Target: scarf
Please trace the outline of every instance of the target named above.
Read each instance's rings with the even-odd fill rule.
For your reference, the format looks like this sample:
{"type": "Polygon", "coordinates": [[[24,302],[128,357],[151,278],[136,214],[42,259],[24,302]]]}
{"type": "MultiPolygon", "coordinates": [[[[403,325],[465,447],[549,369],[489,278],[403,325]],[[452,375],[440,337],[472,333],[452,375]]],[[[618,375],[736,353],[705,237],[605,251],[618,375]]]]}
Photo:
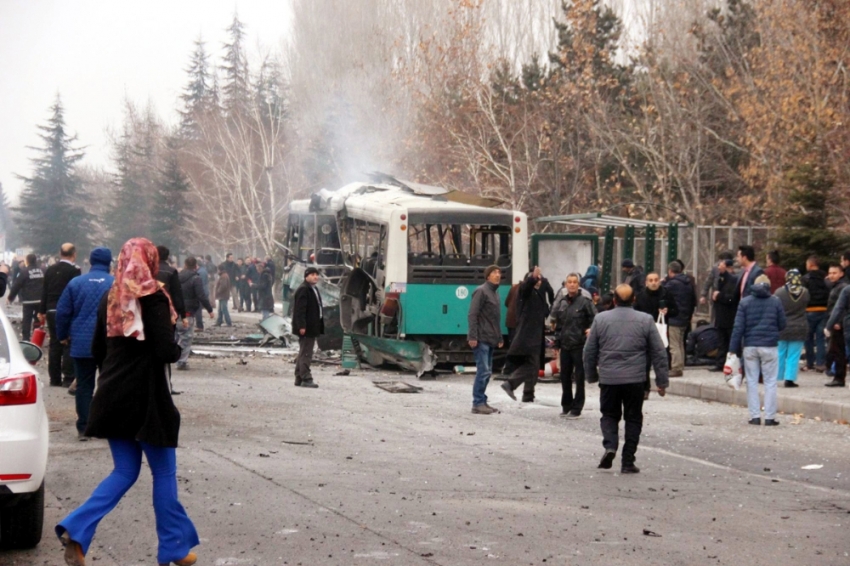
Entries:
{"type": "Polygon", "coordinates": [[[802,284],[802,277],[798,269],[792,269],[786,272],[785,281],[785,286],[791,296],[794,300],[798,300],[803,293],[804,288],[802,284]]]}
{"type": "Polygon", "coordinates": [[[152,295],[161,288],[168,298],[172,325],[176,323],[177,316],[167,292],[155,278],[158,271],[159,259],[156,247],[146,238],[134,238],[127,241],[122,248],[118,257],[114,283],[109,292],[107,306],[107,337],[130,337],[141,341],[145,340],[141,308],[138,298],[152,295]]]}

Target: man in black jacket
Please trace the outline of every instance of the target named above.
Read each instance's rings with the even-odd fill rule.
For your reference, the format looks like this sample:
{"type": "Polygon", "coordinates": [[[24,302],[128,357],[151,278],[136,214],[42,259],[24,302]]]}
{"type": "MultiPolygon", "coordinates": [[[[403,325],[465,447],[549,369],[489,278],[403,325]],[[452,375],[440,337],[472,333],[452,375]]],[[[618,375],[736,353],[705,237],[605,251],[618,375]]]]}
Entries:
{"type": "Polygon", "coordinates": [[[39,320],[42,325],[47,324],[48,328],[50,341],[48,353],[48,372],[51,386],[70,386],[74,379],[74,370],[73,361],[70,355],[70,344],[61,344],[56,333],[56,307],[63,291],[72,278],[82,275],[79,267],[75,265],[76,251],[74,244],[65,242],[60,249],[60,261],[49,267],[44,274],[41,301],[39,307],[39,320]]]}
{"type": "MultiPolygon", "coordinates": [[[[678,316],[678,307],[676,301],[671,292],[662,285],[659,273],[653,272],[646,275],[646,287],[635,297],[634,310],[649,314],[657,322],[660,314],[664,317],[665,324],[673,317],[678,316]]],[[[650,375],[651,367],[649,358],[646,365],[646,377],[644,389],[644,400],[648,400],[651,389],[651,379],[650,375]]],[[[669,360],[669,333],[662,338],[667,340],[668,345],[667,350],[669,360]]]]}
{"type": "Polygon", "coordinates": [[[501,329],[501,301],[498,290],[501,279],[501,270],[497,265],[491,265],[485,269],[484,274],[486,281],[473,292],[468,313],[468,344],[472,348],[476,363],[476,374],[473,386],[472,414],[492,414],[500,412],[487,404],[486,389],[492,373],[493,354],[496,348],[502,347],[504,340],[501,329]]]}
{"type": "Polygon", "coordinates": [[[667,318],[671,359],[669,371],[669,377],[682,377],[685,359],[685,339],[686,331],[690,328],[691,318],[694,312],[696,297],[694,287],[687,275],[683,273],[682,267],[679,262],[673,261],[668,266],[668,277],[665,287],[674,298],[678,311],[676,315],[667,318]]]}
{"type": "Polygon", "coordinates": [[[803,285],[809,292],[809,302],[805,312],[808,325],[808,331],[805,343],[806,353],[806,369],[815,369],[820,372],[825,370],[826,347],[825,342],[824,329],[827,318],[827,309],[830,291],[826,281],[826,273],[820,269],[818,258],[811,255],[806,261],[806,268],[807,272],[802,278],[803,285]]]}
{"type": "Polygon", "coordinates": [[[733,260],[720,260],[718,264],[719,275],[717,288],[712,294],[712,300],[714,304],[715,317],[714,324],[717,329],[722,335],[723,345],[718,355],[718,364],[709,371],[722,371],[725,364],[725,358],[728,351],[737,310],[740,299],[738,279],[733,270],[733,260]]]}
{"type": "Polygon", "coordinates": [[[171,299],[174,308],[184,327],[188,326],[188,321],[183,296],[182,288],[177,270],[168,263],[170,255],[170,250],[161,244],[157,249],[159,256],[159,269],[156,278],[158,281],[164,284],[165,288],[171,299]]]}
{"type": "Polygon", "coordinates": [[[560,329],[560,377],[562,388],[561,404],[562,408],[561,416],[570,419],[579,418],[583,409],[585,400],[585,379],[583,361],[583,350],[589,330],[596,315],[596,310],[591,299],[584,296],[580,291],[580,274],[572,273],[567,276],[565,284],[567,293],[561,301],[554,306],[551,315],[560,329]],[[573,396],[572,384],[575,380],[575,396],[573,396]]]}
{"type": "Polygon", "coordinates": [[[26,266],[20,269],[20,273],[12,285],[7,300],[7,304],[11,304],[19,295],[23,310],[22,331],[22,340],[30,341],[32,324],[39,310],[44,284],[44,274],[38,266],[38,257],[34,254],[28,254],[26,258],[26,266]]]}
{"type": "Polygon", "coordinates": [[[324,333],[323,310],[322,299],[317,287],[319,279],[319,270],[314,267],[308,267],[305,271],[304,280],[295,293],[294,298],[292,327],[299,337],[299,353],[296,359],[295,376],[295,386],[317,388],[318,384],[314,382],[310,367],[317,337],[324,333]]]}
{"type": "Polygon", "coordinates": [[[230,293],[233,301],[233,309],[239,312],[240,308],[239,300],[240,298],[238,281],[240,273],[240,270],[233,258],[233,254],[229,251],[223,264],[225,271],[229,278],[231,285],[231,289],[230,293]]]}
{"type": "MultiPolygon", "coordinates": [[[[205,291],[200,275],[197,273],[198,265],[197,259],[191,256],[184,261],[184,269],[179,272],[179,279],[182,291],[185,311],[184,316],[188,319],[190,314],[198,311],[202,307],[208,311],[210,319],[214,318],[214,310],[205,291]]],[[[188,370],[188,358],[190,354],[194,328],[191,318],[189,324],[177,326],[178,342],[182,350],[181,356],[176,365],[178,370],[188,370]]]]}
{"type": "Polygon", "coordinates": [[[259,306],[262,314],[260,320],[264,320],[274,314],[274,302],[273,289],[274,285],[273,272],[266,264],[259,263],[260,278],[257,285],[259,306]]]}
{"type": "Polygon", "coordinates": [[[544,335],[545,321],[549,314],[549,309],[546,293],[543,289],[544,281],[540,268],[536,266],[520,285],[518,294],[519,298],[518,323],[515,338],[508,351],[508,355],[517,365],[516,369],[502,385],[502,389],[513,399],[516,400],[514,390],[524,383],[522,402],[533,402],[540,364],[541,346],[544,335]]]}

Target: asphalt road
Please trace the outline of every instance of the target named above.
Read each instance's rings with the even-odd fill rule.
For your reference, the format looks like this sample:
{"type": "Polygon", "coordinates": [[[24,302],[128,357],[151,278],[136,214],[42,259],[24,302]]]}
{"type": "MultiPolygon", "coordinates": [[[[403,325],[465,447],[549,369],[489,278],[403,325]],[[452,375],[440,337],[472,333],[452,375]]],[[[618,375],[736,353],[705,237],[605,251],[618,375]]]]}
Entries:
{"type": "MultiPolygon", "coordinates": [[[[192,360],[192,371],[175,373],[176,400],[183,417],[178,463],[180,497],[201,534],[198,565],[313,565],[338,564],[462,565],[471,564],[683,564],[850,565],[850,426],[784,417],[779,428],[747,426],[746,410],[679,397],[653,398],[645,405],[644,435],[636,458],[642,474],[620,476],[618,458],[612,472],[595,469],[602,452],[598,422],[598,388],[588,385],[588,402],[581,420],[559,419],[560,385],[539,384],[537,404],[511,402],[494,381],[489,388],[491,404],[504,412],[484,417],[470,413],[472,376],[444,376],[436,381],[418,382],[408,374],[357,370],[345,378],[331,375],[339,368],[318,369],[319,390],[292,387],[291,365],[280,359],[251,359],[245,367],[234,360],[192,360]],[[378,379],[401,379],[425,388],[420,394],[391,394],[371,385],[378,379]],[[813,463],[824,466],[816,471],[800,469],[813,463]]],[[[44,539],[35,551],[0,554],[0,565],[62,565],[60,546],[51,532],[57,520],[84,500],[112,467],[105,441],[78,442],[74,433],[73,399],[60,389],[47,388],[52,434],[47,486],[48,506],[44,539]]],[[[150,476],[144,469],[138,482],[100,526],[88,558],[88,564],[130,566],[157,563],[150,476]]]]}

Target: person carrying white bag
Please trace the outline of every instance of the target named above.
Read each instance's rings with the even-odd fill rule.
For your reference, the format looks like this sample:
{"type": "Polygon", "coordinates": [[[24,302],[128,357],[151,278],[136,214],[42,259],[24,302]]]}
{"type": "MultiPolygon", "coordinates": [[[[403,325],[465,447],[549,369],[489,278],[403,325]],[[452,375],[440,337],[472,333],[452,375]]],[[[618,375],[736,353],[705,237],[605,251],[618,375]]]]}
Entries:
{"type": "Polygon", "coordinates": [[[723,370],[727,385],[738,391],[741,386],[743,378],[742,368],[740,360],[736,354],[731,351],[727,353],[725,364],[723,370]]]}
{"type": "MultiPolygon", "coordinates": [[[[660,275],[656,272],[651,272],[646,275],[645,288],[636,295],[634,306],[634,310],[648,314],[655,320],[665,348],[669,351],[669,338],[667,326],[667,319],[678,315],[678,309],[675,299],[667,289],[661,285],[660,275]],[[659,326],[663,323],[664,327],[659,326]]],[[[648,401],[651,388],[650,373],[650,363],[647,361],[646,370],[645,393],[644,399],[648,401]]]]}

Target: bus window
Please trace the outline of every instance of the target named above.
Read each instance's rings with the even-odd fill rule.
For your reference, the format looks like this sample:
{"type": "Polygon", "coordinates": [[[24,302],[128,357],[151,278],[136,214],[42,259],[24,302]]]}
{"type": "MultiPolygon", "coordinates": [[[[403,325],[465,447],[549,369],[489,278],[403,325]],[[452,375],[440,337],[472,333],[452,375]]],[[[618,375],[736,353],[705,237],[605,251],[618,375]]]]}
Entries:
{"type": "Polygon", "coordinates": [[[511,263],[510,246],[510,233],[509,228],[499,227],[482,226],[472,228],[470,233],[471,249],[470,261],[472,265],[485,265],[497,264],[504,267],[511,263]]]}
{"type": "Polygon", "coordinates": [[[305,214],[301,216],[298,250],[297,254],[300,260],[307,262],[311,260],[310,256],[314,253],[316,240],[316,236],[315,215],[311,214],[305,214]]]}
{"type": "Polygon", "coordinates": [[[328,215],[320,215],[316,217],[317,225],[317,242],[316,263],[322,265],[339,265],[342,261],[340,255],[340,241],[336,223],[336,217],[328,215]]]}

